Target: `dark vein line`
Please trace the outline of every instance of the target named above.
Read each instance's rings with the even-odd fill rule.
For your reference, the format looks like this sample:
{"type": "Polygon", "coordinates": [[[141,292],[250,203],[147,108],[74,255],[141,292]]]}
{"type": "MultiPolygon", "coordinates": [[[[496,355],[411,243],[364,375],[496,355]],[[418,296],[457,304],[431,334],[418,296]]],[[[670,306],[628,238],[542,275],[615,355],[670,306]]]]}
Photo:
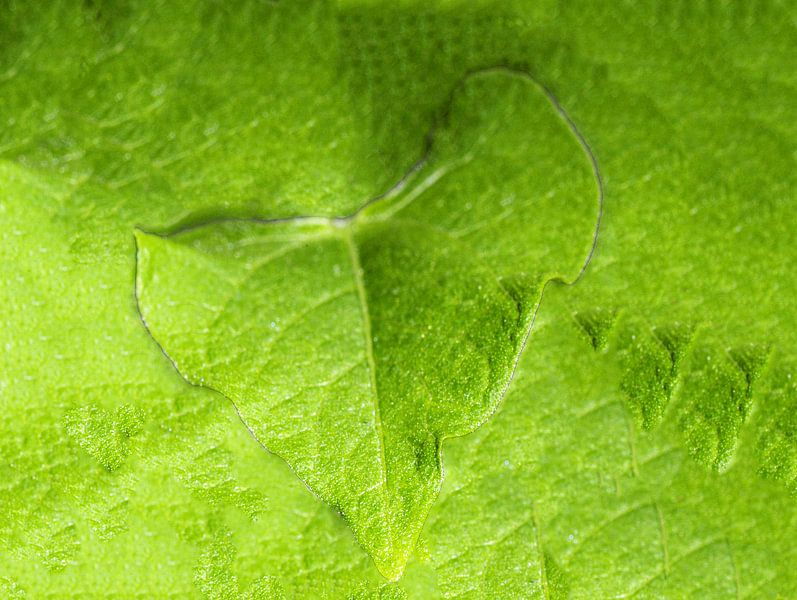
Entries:
{"type": "Polygon", "coordinates": [[[283,404],[295,399],[299,398],[309,390],[330,387],[336,384],[359,367],[363,366],[367,362],[364,360],[359,360],[354,363],[334,373],[330,379],[320,382],[306,385],[297,392],[285,398],[276,405],[271,406],[269,410],[273,410],[283,404]]]}
{"type": "MultiPolygon", "coordinates": [[[[724,538],[714,538],[697,543],[673,560],[670,566],[678,564],[692,556],[711,546],[720,542],[724,542],[724,538]]],[[[665,576],[664,569],[658,569],[655,573],[646,579],[629,593],[619,597],[634,597],[657,580],[665,576]]]]}
{"type": "Polygon", "coordinates": [[[536,508],[536,504],[532,499],[531,506],[531,514],[533,523],[535,530],[535,543],[539,560],[540,560],[540,570],[539,570],[543,594],[546,600],[550,598],[549,584],[546,566],[544,550],[542,544],[542,535],[537,513],[536,508]]]}
{"type": "Polygon", "coordinates": [[[644,502],[630,507],[626,507],[619,511],[611,515],[605,520],[589,531],[586,534],[580,541],[577,546],[572,546],[570,550],[565,552],[568,562],[572,562],[573,558],[591,541],[600,533],[613,524],[641,510],[648,508],[653,508],[653,502],[644,502]]]}
{"type": "MultiPolygon", "coordinates": [[[[271,352],[283,338],[287,334],[306,317],[329,304],[334,302],[346,296],[354,291],[349,287],[344,287],[325,294],[294,314],[287,320],[281,324],[281,328],[276,333],[259,351],[265,356],[269,355],[265,362],[257,370],[255,376],[259,380],[263,373],[273,362],[274,358],[271,354],[271,352]]],[[[243,353],[234,353],[234,357],[239,357],[243,353]]],[[[209,367],[215,367],[218,363],[215,364],[211,363],[209,367]]]]}
{"type": "Polygon", "coordinates": [[[215,328],[226,314],[230,306],[237,298],[241,291],[241,288],[259,273],[260,270],[272,262],[300,248],[302,242],[295,242],[267,255],[255,263],[251,269],[241,278],[233,283],[234,290],[223,302],[219,307],[215,316],[208,327],[209,330],[215,328]]]}

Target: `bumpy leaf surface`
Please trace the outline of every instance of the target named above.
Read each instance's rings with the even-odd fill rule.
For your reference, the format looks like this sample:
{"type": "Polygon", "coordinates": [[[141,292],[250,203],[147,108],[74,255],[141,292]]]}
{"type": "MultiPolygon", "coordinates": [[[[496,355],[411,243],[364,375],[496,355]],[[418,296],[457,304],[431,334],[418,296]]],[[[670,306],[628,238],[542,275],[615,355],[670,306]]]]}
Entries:
{"type": "Polygon", "coordinates": [[[529,76],[500,69],[467,76],[445,111],[446,122],[434,132],[430,156],[395,189],[347,218],[298,218],[272,222],[226,221],[197,227],[166,237],[138,233],[137,297],[144,322],[168,357],[189,382],[217,390],[229,398],[255,438],[287,461],[310,488],[342,513],[386,577],[400,576],[443,478],[442,439],[471,432],[495,412],[529,332],[542,285],[553,275],[575,277],[592,247],[599,192],[588,150],[554,101],[529,76]]]}
{"type": "MultiPolygon", "coordinates": [[[[793,276],[797,134],[794,3],[777,0],[725,3],[703,0],[614,3],[539,1],[365,1],[193,2],[35,0],[1,3],[0,32],[0,596],[11,598],[612,598],[792,598],[797,596],[797,387],[797,279],[793,276]],[[425,151],[426,136],[459,81],[469,73],[497,64],[528,72],[554,93],[592,146],[605,179],[605,209],[596,252],[583,277],[572,287],[549,286],[542,297],[532,334],[499,411],[472,434],[444,442],[445,478],[400,581],[388,584],[341,516],[309,491],[285,461],[255,444],[228,400],[211,390],[185,384],[141,325],[133,294],[136,226],[166,233],[173,250],[191,250],[177,240],[192,226],[233,218],[349,215],[399,180],[425,151]]],[[[427,190],[427,200],[469,176],[501,179],[499,162],[443,178],[427,190]]],[[[541,224],[549,239],[534,248],[584,249],[541,224]]],[[[493,92],[469,105],[500,113],[508,104],[493,92]]],[[[543,260],[530,267],[532,275],[554,275],[543,260]]],[[[538,222],[515,214],[503,226],[538,222]]]]}

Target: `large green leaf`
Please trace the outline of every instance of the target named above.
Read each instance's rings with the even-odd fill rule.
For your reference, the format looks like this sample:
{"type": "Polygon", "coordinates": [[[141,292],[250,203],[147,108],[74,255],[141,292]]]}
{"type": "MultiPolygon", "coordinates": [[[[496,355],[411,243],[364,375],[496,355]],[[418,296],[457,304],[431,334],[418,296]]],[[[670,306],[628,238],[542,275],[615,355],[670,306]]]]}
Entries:
{"type": "MultiPolygon", "coordinates": [[[[655,1],[607,6],[552,2],[309,2],[59,2],[3,3],[0,12],[0,460],[0,595],[10,597],[508,597],[794,598],[797,458],[794,253],[796,124],[794,3],[775,0],[736,3],[655,1]],[[308,491],[284,461],[263,451],[241,425],[230,402],[212,391],[185,384],[142,328],[132,292],[135,270],[134,228],[173,233],[218,219],[312,215],[329,218],[352,213],[401,178],[423,153],[427,134],[453,90],[467,73],[497,64],[527,71],[554,93],[592,146],[606,180],[605,210],[596,253],[578,285],[544,292],[531,338],[499,411],[473,434],[445,442],[445,478],[401,581],[388,585],[339,515],[308,491]]],[[[584,231],[571,243],[547,225],[569,215],[549,213],[540,221],[522,214],[504,223],[549,235],[533,247],[573,252],[564,264],[575,270],[587,244],[584,231]]],[[[502,181],[501,160],[483,169],[462,169],[475,193],[480,177],[502,181]]],[[[461,177],[443,177],[423,199],[455,197],[461,177]]],[[[491,86],[484,114],[503,123],[504,98],[491,86]]],[[[546,279],[555,266],[523,267],[546,279]]],[[[178,234],[164,242],[181,251],[178,234]]]]}
{"type": "Polygon", "coordinates": [[[189,382],[220,391],[231,400],[254,437],[285,460],[318,495],[340,511],[387,578],[400,576],[442,480],[441,444],[444,438],[469,434],[497,410],[529,331],[542,286],[549,278],[569,270],[573,279],[589,253],[595,228],[597,192],[589,154],[556,105],[527,75],[497,70],[469,76],[445,111],[447,124],[435,132],[430,157],[394,190],[349,217],[217,222],[164,238],[138,233],[137,295],[143,320],[157,342],[189,382]]]}

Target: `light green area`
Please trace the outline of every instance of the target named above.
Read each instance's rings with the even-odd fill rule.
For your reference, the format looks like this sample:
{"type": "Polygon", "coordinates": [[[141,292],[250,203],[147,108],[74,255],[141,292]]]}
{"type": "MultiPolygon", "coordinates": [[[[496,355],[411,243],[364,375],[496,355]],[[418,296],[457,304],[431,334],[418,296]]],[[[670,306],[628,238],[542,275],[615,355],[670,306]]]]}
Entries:
{"type": "MultiPolygon", "coordinates": [[[[253,3],[4,2],[0,14],[0,408],[0,595],[15,597],[518,597],[794,598],[797,468],[796,279],[793,275],[797,128],[794,4],[772,0],[748,2],[538,3],[440,2],[253,3]],[[500,411],[475,433],[444,443],[445,478],[404,576],[397,584],[387,584],[342,518],[307,490],[287,464],[254,443],[225,397],[184,383],[140,324],[134,300],[135,228],[171,233],[221,217],[345,216],[400,179],[425,151],[425,137],[465,72],[501,64],[527,71],[555,94],[596,152],[606,183],[605,213],[596,255],[577,286],[548,286],[529,342],[500,411]]],[[[534,248],[584,252],[584,232],[564,243],[579,214],[518,212],[485,242],[528,230],[534,248]]],[[[479,177],[503,182],[512,161],[496,160],[438,183],[411,205],[457,200],[459,185],[475,192],[479,177]]],[[[502,102],[487,87],[466,104],[505,124],[502,102]]],[[[530,168],[556,149],[540,145],[530,168]]],[[[524,266],[542,277],[555,269],[524,266]]]]}

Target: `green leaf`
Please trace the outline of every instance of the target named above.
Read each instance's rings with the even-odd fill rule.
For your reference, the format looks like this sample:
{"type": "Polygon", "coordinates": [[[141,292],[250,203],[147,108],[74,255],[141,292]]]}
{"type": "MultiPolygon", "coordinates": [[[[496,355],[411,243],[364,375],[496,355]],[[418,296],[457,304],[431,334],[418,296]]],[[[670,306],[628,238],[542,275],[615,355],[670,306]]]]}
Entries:
{"type": "MultiPolygon", "coordinates": [[[[792,598],[797,596],[797,392],[795,243],[797,112],[793,2],[645,1],[633,4],[538,1],[311,0],[153,3],[140,0],[7,1],[0,11],[0,554],[0,597],[348,598],[792,598]],[[493,417],[470,435],[445,441],[445,479],[400,581],[387,584],[342,517],[307,489],[287,464],[254,443],[229,401],[211,390],[186,384],[142,328],[132,291],[135,274],[134,227],[178,234],[167,241],[176,248],[185,229],[213,221],[265,217],[348,216],[408,173],[429,144],[425,137],[463,76],[497,64],[530,73],[556,95],[593,149],[605,181],[605,207],[594,258],[576,286],[548,286],[506,397],[493,417]]],[[[587,233],[568,243],[546,214],[537,222],[534,213],[504,222],[528,227],[536,247],[572,251],[571,269],[583,258],[587,233]]],[[[501,181],[500,160],[438,180],[426,198],[464,180],[476,192],[481,177],[501,181]]],[[[452,131],[477,133],[479,121],[451,120],[452,131]]],[[[507,105],[496,89],[486,86],[497,116],[507,105]]],[[[556,275],[541,258],[532,275],[556,275]]],[[[528,164],[547,158],[543,146],[528,164]]],[[[448,159],[462,159],[455,143],[448,159]]]]}
{"type": "Polygon", "coordinates": [[[569,271],[572,279],[592,247],[597,191],[588,150],[554,101],[528,76],[501,69],[468,76],[445,111],[446,123],[434,136],[429,158],[387,194],[349,217],[217,222],[165,237],[138,232],[137,293],[142,319],[167,356],[190,383],[215,389],[230,399],[250,433],[267,448],[286,460],[308,487],[341,512],[386,578],[399,578],[443,478],[442,440],[472,432],[498,408],[532,324],[542,284],[569,271]]]}
{"type": "MultiPolygon", "coordinates": [[[[680,417],[699,418],[702,414],[693,405],[692,390],[675,391],[660,426],[648,431],[632,419],[619,386],[626,372],[619,331],[610,337],[606,352],[596,359],[591,345],[576,328],[565,326],[571,314],[572,289],[551,289],[545,293],[532,343],[525,352],[502,411],[469,439],[453,440],[447,451],[447,478],[423,535],[428,539],[443,597],[472,597],[480,594],[522,598],[619,597],[788,597],[797,583],[789,565],[794,558],[795,497],[780,483],[758,475],[757,439],[762,433],[772,444],[770,465],[783,464],[782,477],[788,482],[790,461],[783,459],[789,421],[783,418],[781,435],[760,430],[770,419],[761,415],[743,429],[732,465],[720,474],[691,456],[691,448],[680,427],[680,417]]],[[[759,415],[795,402],[797,395],[775,378],[772,383],[776,395],[761,389],[757,395],[759,415]]]]}

